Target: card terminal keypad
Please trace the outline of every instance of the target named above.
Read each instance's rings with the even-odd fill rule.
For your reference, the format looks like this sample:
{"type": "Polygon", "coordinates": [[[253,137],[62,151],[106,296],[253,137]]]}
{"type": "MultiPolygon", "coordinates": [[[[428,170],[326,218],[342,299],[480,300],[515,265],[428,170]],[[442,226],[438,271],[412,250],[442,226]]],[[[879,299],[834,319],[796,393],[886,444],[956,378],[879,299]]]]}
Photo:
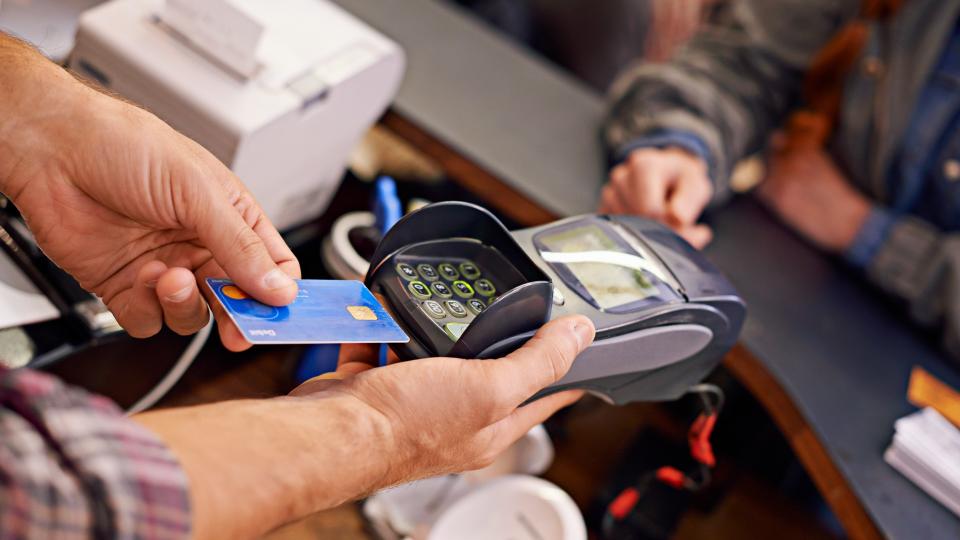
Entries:
{"type": "Polygon", "coordinates": [[[485,271],[473,261],[453,258],[439,261],[431,257],[429,261],[409,256],[406,261],[396,264],[395,269],[397,274],[406,285],[405,291],[410,299],[419,305],[420,309],[440,327],[448,337],[456,341],[470,322],[487,308],[495,297],[497,290],[493,275],[485,271]]]}

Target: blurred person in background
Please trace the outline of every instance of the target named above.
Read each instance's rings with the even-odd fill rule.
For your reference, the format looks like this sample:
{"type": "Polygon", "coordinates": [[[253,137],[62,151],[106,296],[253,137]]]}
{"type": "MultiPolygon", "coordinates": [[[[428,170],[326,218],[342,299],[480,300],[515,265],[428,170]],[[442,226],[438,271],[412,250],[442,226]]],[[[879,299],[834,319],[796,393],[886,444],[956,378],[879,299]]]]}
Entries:
{"type": "Polygon", "coordinates": [[[712,231],[697,220],[706,206],[723,202],[729,196],[733,164],[752,154],[766,151],[766,173],[758,195],[775,214],[814,245],[845,260],[876,286],[898,299],[919,324],[940,331],[944,348],[957,360],[960,354],[960,181],[960,0],[735,0],[719,8],[711,23],[666,64],[643,63],[623,73],[614,86],[612,103],[602,133],[614,165],[602,194],[602,211],[637,214],[663,221],[698,247],[710,242],[712,231]]]}
{"type": "Polygon", "coordinates": [[[705,11],[721,0],[607,0],[600,2],[592,0],[454,0],[474,11],[483,19],[557,63],[597,90],[605,91],[619,71],[627,64],[639,58],[646,61],[659,62],[667,60],[676,48],[684,43],[696,32],[705,11]]]}

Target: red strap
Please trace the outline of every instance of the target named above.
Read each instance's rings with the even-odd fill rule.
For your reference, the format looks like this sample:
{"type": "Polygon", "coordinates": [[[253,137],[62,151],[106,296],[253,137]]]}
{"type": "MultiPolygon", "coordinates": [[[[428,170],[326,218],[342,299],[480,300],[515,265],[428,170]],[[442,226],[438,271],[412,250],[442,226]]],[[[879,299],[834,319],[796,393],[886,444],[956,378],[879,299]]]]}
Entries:
{"type": "Polygon", "coordinates": [[[629,487],[620,493],[608,507],[608,511],[615,519],[619,520],[629,514],[636,504],[639,499],[639,493],[635,487],[629,487]]]}
{"type": "Polygon", "coordinates": [[[685,487],[686,477],[684,473],[673,467],[666,466],[659,468],[656,472],[656,478],[661,482],[677,489],[681,489],[685,487]]]}
{"type": "Polygon", "coordinates": [[[716,462],[710,441],[711,435],[717,420],[716,414],[701,414],[692,425],[688,435],[688,440],[692,457],[697,461],[709,467],[714,467],[716,462]]]}

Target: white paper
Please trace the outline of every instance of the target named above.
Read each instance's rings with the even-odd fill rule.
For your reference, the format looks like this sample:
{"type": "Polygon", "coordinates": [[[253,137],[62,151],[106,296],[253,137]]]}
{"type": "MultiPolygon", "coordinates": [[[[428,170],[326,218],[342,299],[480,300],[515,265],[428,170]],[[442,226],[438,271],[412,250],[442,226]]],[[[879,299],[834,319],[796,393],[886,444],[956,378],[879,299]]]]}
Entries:
{"type": "Polygon", "coordinates": [[[196,46],[242,76],[251,77],[258,68],[258,50],[266,28],[243,7],[230,0],[167,0],[160,18],[196,46]]]}
{"type": "Polygon", "coordinates": [[[960,517],[960,431],[932,408],[927,408],[896,421],[894,439],[884,456],[885,461],[960,517]]]}
{"type": "Polygon", "coordinates": [[[56,308],[29,280],[19,269],[6,253],[0,250],[0,329],[25,325],[54,319],[59,317],[59,312],[56,308]]]}

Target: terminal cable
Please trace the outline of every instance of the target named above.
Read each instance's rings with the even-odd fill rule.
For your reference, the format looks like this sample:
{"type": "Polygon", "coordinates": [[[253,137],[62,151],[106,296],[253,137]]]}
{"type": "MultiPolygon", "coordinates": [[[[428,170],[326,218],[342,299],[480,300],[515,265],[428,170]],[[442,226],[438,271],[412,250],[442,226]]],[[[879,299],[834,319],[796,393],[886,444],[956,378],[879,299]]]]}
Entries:
{"type": "Polygon", "coordinates": [[[724,404],[724,393],[717,385],[703,383],[692,386],[687,390],[686,394],[695,394],[700,398],[702,410],[692,424],[688,432],[687,438],[691,456],[697,465],[697,471],[691,474],[673,466],[663,466],[650,473],[643,475],[637,483],[624,489],[608,506],[602,522],[604,537],[610,537],[617,525],[631,515],[645,492],[649,489],[652,480],[679,490],[696,492],[702,489],[710,482],[712,469],[717,464],[710,439],[716,424],[718,416],[724,404]]]}
{"type": "Polygon", "coordinates": [[[209,323],[197,333],[172,367],[156,385],[146,394],[125,411],[129,415],[133,415],[144,411],[152,407],[157,403],[172,389],[195,360],[206,343],[216,323],[215,323],[211,314],[209,323]]]}

